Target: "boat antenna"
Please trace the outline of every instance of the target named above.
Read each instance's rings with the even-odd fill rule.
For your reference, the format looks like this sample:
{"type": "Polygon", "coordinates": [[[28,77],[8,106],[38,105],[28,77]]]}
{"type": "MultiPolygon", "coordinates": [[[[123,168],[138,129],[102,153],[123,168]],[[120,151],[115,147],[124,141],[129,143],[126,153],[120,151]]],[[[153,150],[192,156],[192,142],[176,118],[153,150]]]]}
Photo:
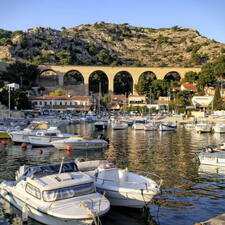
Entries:
{"type": "Polygon", "coordinates": [[[61,173],[63,165],[64,159],[64,157],[62,157],[62,159],[59,171],[58,175],[61,173]]]}

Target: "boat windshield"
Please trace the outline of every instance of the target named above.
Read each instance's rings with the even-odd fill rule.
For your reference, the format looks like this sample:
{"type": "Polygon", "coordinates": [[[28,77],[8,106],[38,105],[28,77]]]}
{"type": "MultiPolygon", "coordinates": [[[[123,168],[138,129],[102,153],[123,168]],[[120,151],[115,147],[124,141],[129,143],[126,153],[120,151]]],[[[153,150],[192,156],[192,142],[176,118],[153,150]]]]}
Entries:
{"type": "Polygon", "coordinates": [[[43,200],[48,202],[60,200],[71,198],[92,193],[95,191],[95,187],[93,181],[92,183],[88,183],[80,185],[73,186],[59,189],[44,191],[43,192],[43,200]]]}

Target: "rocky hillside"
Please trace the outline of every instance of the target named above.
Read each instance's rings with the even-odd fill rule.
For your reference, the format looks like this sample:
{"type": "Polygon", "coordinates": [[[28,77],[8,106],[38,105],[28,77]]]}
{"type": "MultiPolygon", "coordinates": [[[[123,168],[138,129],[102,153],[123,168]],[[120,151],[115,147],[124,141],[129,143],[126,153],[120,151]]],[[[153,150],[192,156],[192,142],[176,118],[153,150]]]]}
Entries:
{"type": "Polygon", "coordinates": [[[4,61],[23,60],[38,64],[63,64],[86,65],[105,65],[118,66],[122,65],[133,66],[183,66],[187,67],[192,66],[199,66],[215,59],[220,55],[225,53],[225,44],[220,43],[202,36],[196,30],[178,27],[156,29],[136,27],[125,24],[118,25],[101,22],[93,24],[81,25],[73,28],[67,29],[63,27],[59,30],[48,28],[37,27],[26,31],[27,32],[17,31],[13,32],[4,30],[0,30],[0,60],[4,61]]]}

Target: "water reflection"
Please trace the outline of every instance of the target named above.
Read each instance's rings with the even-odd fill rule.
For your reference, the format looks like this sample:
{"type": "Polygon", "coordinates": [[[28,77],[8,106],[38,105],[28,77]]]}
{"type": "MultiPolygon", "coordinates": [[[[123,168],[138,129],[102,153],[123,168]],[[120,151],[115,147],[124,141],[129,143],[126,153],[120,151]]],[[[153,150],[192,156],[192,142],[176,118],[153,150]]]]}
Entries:
{"type": "MultiPolygon", "coordinates": [[[[132,170],[140,170],[146,173],[153,172],[157,174],[164,180],[162,188],[163,190],[161,195],[154,199],[150,205],[150,210],[153,217],[147,224],[156,224],[157,219],[161,224],[194,224],[195,222],[207,220],[209,218],[225,212],[225,181],[222,176],[225,170],[220,168],[203,168],[198,166],[195,159],[195,154],[199,152],[199,149],[207,145],[222,143],[225,139],[225,135],[217,134],[197,134],[195,130],[187,129],[180,127],[174,132],[142,131],[135,131],[129,127],[127,130],[113,130],[109,129],[102,132],[96,132],[92,123],[80,123],[82,124],[72,125],[63,128],[63,132],[78,133],[84,136],[98,137],[99,133],[110,139],[110,146],[106,151],[100,150],[91,150],[87,151],[77,150],[72,151],[71,154],[66,151],[59,151],[54,148],[34,148],[28,147],[24,152],[21,147],[10,144],[8,147],[0,146],[0,179],[13,179],[15,172],[20,165],[27,164],[35,165],[39,164],[60,162],[63,156],[67,162],[81,157],[87,159],[106,159],[116,163],[119,167],[123,168],[127,167],[132,170]],[[41,155],[39,149],[43,150],[41,155]]],[[[114,208],[103,220],[103,225],[118,224],[146,224],[140,213],[129,209],[122,209],[114,208]]],[[[2,221],[7,225],[7,215],[1,212],[2,221]]],[[[10,220],[9,224],[17,224],[10,220]]],[[[21,221],[16,223],[21,224],[21,221]]]]}

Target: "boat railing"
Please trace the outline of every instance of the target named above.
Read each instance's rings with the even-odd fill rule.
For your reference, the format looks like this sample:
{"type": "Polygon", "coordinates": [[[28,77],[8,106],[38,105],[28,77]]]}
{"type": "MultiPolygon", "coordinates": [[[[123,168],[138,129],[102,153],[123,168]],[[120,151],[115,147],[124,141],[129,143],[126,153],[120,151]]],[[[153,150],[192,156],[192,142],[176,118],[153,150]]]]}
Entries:
{"type": "Polygon", "coordinates": [[[129,172],[132,172],[137,173],[141,175],[145,175],[149,177],[149,175],[151,175],[159,179],[158,185],[160,188],[163,182],[163,179],[158,175],[152,172],[148,172],[139,170],[129,170],[129,172]]]}
{"type": "MultiPolygon", "coordinates": [[[[145,182],[139,182],[127,181],[123,181],[122,183],[127,184],[133,184],[138,185],[142,184],[145,185],[147,192],[148,190],[148,184],[145,182]]],[[[101,178],[95,177],[96,180],[100,180],[104,183],[101,184],[104,184],[105,182],[120,183],[122,182],[119,182],[115,180],[101,178]]],[[[159,178],[160,180],[159,185],[158,183],[159,188],[160,188],[163,182],[163,181],[160,177],[155,174],[155,176],[159,178]]],[[[130,170],[129,172],[131,172],[130,170]]]]}

